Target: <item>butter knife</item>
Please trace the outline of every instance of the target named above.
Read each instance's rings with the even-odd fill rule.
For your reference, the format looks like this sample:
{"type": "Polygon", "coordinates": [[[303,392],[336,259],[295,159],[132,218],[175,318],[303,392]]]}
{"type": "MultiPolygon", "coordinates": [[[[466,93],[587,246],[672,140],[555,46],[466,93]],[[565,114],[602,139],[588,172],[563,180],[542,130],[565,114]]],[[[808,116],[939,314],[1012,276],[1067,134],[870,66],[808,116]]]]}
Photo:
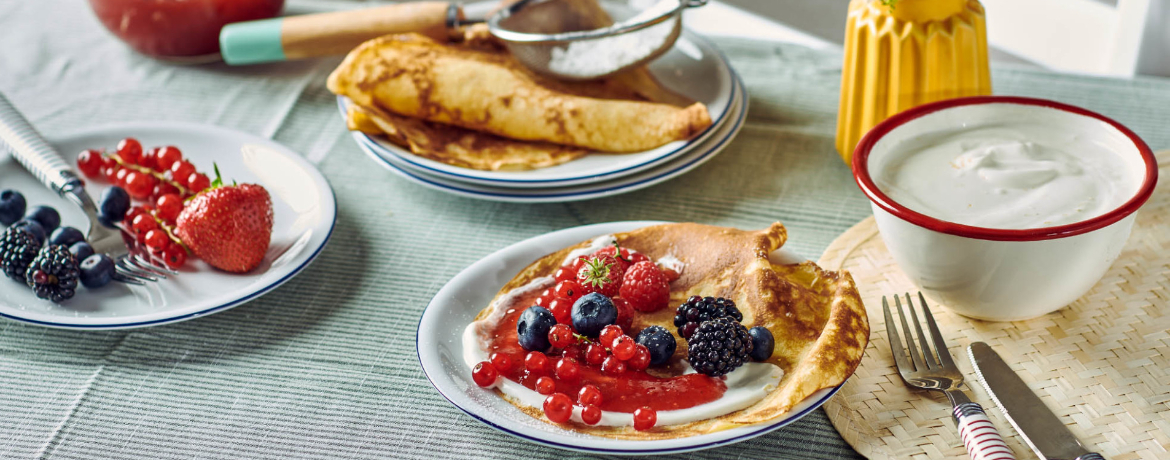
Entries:
{"type": "Polygon", "coordinates": [[[974,342],[967,347],[968,354],[977,374],[990,395],[1011,424],[1035,453],[1043,460],[1104,460],[1103,456],[1092,452],[1081,443],[1043,402],[1019,377],[990,346],[982,342],[974,342]]]}

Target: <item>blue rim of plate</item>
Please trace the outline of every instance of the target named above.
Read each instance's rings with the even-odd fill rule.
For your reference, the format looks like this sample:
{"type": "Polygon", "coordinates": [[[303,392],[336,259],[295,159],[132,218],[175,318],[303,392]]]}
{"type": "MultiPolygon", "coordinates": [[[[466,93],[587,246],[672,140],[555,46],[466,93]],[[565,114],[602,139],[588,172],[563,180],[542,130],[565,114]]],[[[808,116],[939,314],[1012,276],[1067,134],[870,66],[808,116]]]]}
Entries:
{"type": "MultiPolygon", "coordinates": [[[[757,430],[731,438],[695,445],[656,449],[626,449],[592,448],[555,442],[517,432],[492,422],[459,405],[441,389],[427,371],[426,365],[422,362],[420,338],[423,315],[420,315],[419,324],[416,328],[416,356],[424,375],[439,394],[451,404],[473,418],[498,431],[538,444],[573,451],[593,453],[634,455],[680,453],[702,450],[733,444],[764,435],[784,427],[801,419],[809,413],[819,408],[839,391],[845,382],[837,385],[810,406],[776,423],[762,426],[757,430]]],[[[502,251],[512,246],[510,245],[497,251],[502,251]]],[[[429,309],[433,299],[424,310],[429,309]]]]}
{"type": "MultiPolygon", "coordinates": [[[[564,185],[569,186],[566,182],[578,183],[601,182],[605,180],[652,168],[685,153],[688,147],[706,141],[711,133],[718,128],[728,115],[731,108],[729,104],[719,118],[690,141],[669,152],[665,152],[644,162],[617,170],[590,175],[559,179],[542,179],[538,180],[518,179],[503,179],[472,176],[439,169],[420,162],[410,153],[403,154],[382,145],[365,133],[355,130],[354,137],[360,137],[370,144],[375,151],[384,151],[414,166],[439,176],[459,181],[469,181],[488,186],[505,186],[509,184],[547,184],[551,187],[564,185]]],[[[743,84],[724,53],[709,40],[696,34],[686,37],[702,42],[715,51],[720,60],[728,70],[732,80],[731,94],[735,93],[743,84]]],[[[343,119],[346,115],[346,97],[337,95],[337,103],[343,119]]]]}
{"type": "MultiPolygon", "coordinates": [[[[544,194],[519,194],[473,191],[433,181],[405,170],[374,152],[368,143],[355,136],[362,150],[384,166],[414,182],[420,182],[424,185],[471,198],[503,198],[517,202],[524,202],[558,198],[583,200],[602,197],[612,194],[630,192],[645,186],[649,182],[654,182],[664,178],[684,173],[708,160],[722,150],[724,146],[732,140],[741,128],[748,112],[746,92],[744,94],[741,110],[728,135],[718,141],[705,152],[685,163],[664,173],[632,183],[607,188],[593,189],[588,191],[544,194]]],[[[737,80],[738,75],[733,73],[737,80]]]]}
{"type": "MultiPolygon", "coordinates": [[[[337,212],[335,211],[328,230],[320,246],[299,266],[277,281],[246,296],[227,303],[196,312],[168,318],[162,318],[155,320],[126,323],[119,323],[84,325],[27,319],[0,312],[0,317],[9,319],[24,323],[57,328],[93,330],[134,328],[173,323],[208,315],[240,305],[267,293],[283,284],[298,274],[314,261],[327,245],[335,229],[337,220],[337,212]]],[[[335,210],[337,209],[337,199],[327,178],[321,173],[321,177],[330,188],[335,210]]],[[[259,138],[259,136],[214,125],[205,125],[205,127],[216,128],[246,134],[250,136],[259,138]]],[[[91,129],[98,130],[106,127],[99,126],[91,129]]],[[[65,137],[78,134],[69,132],[65,137]]],[[[276,143],[270,139],[260,138],[270,142],[276,143]]]]}

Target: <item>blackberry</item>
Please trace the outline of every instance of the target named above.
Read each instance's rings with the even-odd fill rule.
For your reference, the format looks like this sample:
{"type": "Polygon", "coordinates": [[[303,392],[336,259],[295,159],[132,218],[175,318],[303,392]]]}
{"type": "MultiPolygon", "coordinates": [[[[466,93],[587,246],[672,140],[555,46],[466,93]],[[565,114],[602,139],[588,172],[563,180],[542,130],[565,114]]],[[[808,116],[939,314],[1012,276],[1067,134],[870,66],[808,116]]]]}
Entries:
{"type": "Polygon", "coordinates": [[[753,348],[753,341],[746,328],[728,316],[707,321],[700,324],[689,341],[688,350],[688,361],[697,372],[714,377],[722,376],[734,370],[748,360],[753,348]]]}
{"type": "Polygon", "coordinates": [[[80,272],[76,260],[65,245],[50,245],[43,248],[29,265],[25,275],[26,284],[31,287],[39,298],[49,299],[54,302],[60,302],[72,298],[78,285],[80,272]]]}
{"type": "Polygon", "coordinates": [[[40,244],[33,235],[19,227],[13,226],[5,230],[0,238],[0,270],[7,276],[18,281],[23,282],[28,265],[35,259],[40,248],[40,244]]]}
{"type": "Polygon", "coordinates": [[[742,321],[743,317],[733,301],[729,299],[721,298],[692,296],[682,305],[678,307],[674,321],[680,336],[688,340],[702,322],[723,317],[729,317],[738,322],[742,321]]]}

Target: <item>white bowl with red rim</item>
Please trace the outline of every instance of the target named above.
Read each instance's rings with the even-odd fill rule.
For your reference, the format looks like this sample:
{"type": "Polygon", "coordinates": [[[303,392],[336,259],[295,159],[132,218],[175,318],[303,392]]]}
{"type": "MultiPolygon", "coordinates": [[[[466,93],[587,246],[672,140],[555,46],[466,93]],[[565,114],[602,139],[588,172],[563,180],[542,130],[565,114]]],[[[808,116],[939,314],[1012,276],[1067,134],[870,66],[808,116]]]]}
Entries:
{"type": "Polygon", "coordinates": [[[1153,152],[1135,133],[1112,119],[1078,107],[1047,100],[1004,96],[982,96],[947,100],[916,107],[892,116],[872,129],[857,146],[852,163],[856,182],[869,199],[881,237],[900,268],[923,292],[959,314],[983,320],[1010,321],[1036,317],[1060,309],[1087,293],[1118,257],[1130,233],[1138,209],[1148,200],[1157,182],[1158,168],[1153,152]],[[1023,114],[1031,120],[1042,118],[1089,141],[1100,143],[1119,155],[1117,159],[1141,181],[1133,195],[1117,207],[1101,215],[1071,224],[1040,228],[1010,229],[978,227],[951,222],[918,212],[890,198],[875,183],[870,170],[880,171],[902,140],[941,129],[973,129],[1023,114]]]}

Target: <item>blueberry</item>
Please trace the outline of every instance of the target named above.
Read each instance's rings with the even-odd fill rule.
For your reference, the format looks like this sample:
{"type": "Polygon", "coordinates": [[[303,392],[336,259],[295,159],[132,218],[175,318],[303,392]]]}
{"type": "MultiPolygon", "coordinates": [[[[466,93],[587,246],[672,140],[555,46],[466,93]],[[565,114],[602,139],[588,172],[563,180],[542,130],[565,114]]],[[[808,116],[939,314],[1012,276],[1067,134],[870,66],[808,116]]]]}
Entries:
{"type": "Polygon", "coordinates": [[[114,275],[114,264],[110,258],[104,254],[95,254],[86,258],[80,265],[80,278],[81,284],[90,289],[99,288],[109,283],[114,275]]]}
{"type": "Polygon", "coordinates": [[[546,351],[551,345],[548,337],[550,329],[558,322],[548,309],[538,306],[532,306],[522,313],[517,323],[518,343],[527,351],[546,351]]]}
{"type": "Polygon", "coordinates": [[[774,349],[774,338],[771,332],[766,328],[761,326],[751,327],[748,332],[753,342],[753,349],[749,355],[753,361],[764,361],[770,358],[774,349]]]}
{"type": "Polygon", "coordinates": [[[597,337],[603,327],[616,323],[617,315],[617,310],[612,300],[604,295],[594,292],[581,297],[575,302],[571,310],[571,319],[573,327],[579,333],[588,337],[597,337]]]}
{"type": "Polygon", "coordinates": [[[5,225],[10,225],[21,219],[26,209],[27,203],[23,195],[16,191],[11,189],[0,191],[0,224],[5,225]]]}
{"type": "Polygon", "coordinates": [[[54,208],[47,206],[36,206],[28,211],[24,218],[26,220],[32,220],[38,222],[48,234],[57,229],[61,221],[59,214],[54,208]]]}
{"type": "Polygon", "coordinates": [[[86,241],[80,241],[72,245],[69,250],[74,256],[77,261],[83,261],[89,257],[89,256],[95,254],[93,249],[86,241]]]}
{"type": "Polygon", "coordinates": [[[30,220],[22,219],[13,224],[13,227],[23,228],[37,240],[39,244],[43,245],[46,239],[46,232],[42,226],[38,222],[30,220]]]}
{"type": "Polygon", "coordinates": [[[131,202],[128,193],[120,187],[116,186],[109,187],[102,193],[99,206],[100,216],[104,221],[116,223],[121,221],[130,207],[131,202]]]}
{"type": "Polygon", "coordinates": [[[651,365],[659,365],[668,362],[675,352],[677,345],[677,340],[668,330],[661,326],[655,325],[646,328],[639,332],[634,341],[648,348],[651,357],[650,362],[651,365]]]}
{"type": "Polygon", "coordinates": [[[52,232],[49,239],[51,245],[60,245],[71,246],[75,243],[85,241],[85,236],[82,232],[75,228],[66,226],[62,226],[52,232]]]}

